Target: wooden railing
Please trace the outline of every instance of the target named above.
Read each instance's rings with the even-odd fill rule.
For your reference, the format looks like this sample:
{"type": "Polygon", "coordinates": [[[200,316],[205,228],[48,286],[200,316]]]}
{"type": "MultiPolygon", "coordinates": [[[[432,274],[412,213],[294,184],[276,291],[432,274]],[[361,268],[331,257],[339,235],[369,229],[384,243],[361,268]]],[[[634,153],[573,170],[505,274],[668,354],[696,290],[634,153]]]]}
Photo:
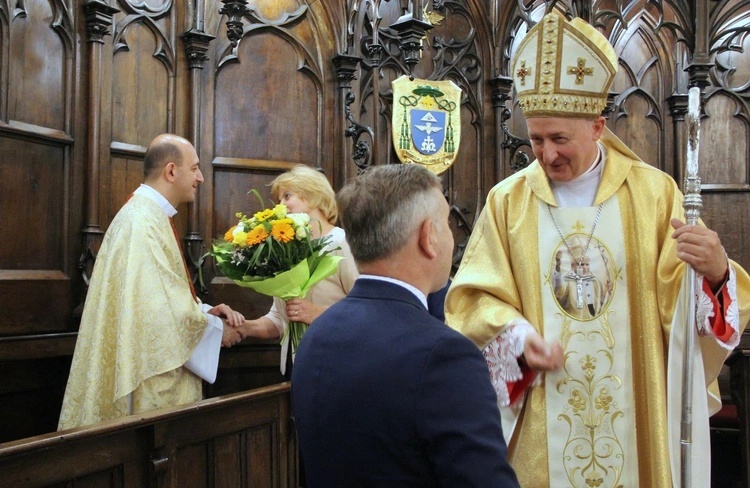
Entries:
{"type": "Polygon", "coordinates": [[[246,392],[217,397],[178,407],[101,423],[86,427],[32,437],[0,445],[0,486],[13,488],[64,486],[187,488],[191,487],[292,487],[297,485],[297,447],[290,409],[290,383],[282,383],[246,392]]]}

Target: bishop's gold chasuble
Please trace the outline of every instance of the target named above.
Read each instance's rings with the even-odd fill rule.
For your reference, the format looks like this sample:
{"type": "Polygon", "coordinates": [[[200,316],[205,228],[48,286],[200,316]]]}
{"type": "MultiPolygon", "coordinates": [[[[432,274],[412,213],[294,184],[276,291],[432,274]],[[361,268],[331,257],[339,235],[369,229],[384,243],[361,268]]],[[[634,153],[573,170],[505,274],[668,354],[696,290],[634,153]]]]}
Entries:
{"type": "Polygon", "coordinates": [[[202,396],[202,380],[183,366],[205,332],[207,321],[191,293],[181,253],[167,216],[157,204],[147,197],[136,194],[118,212],[107,231],[97,258],[86,300],[59,423],[60,430],[199,400],[202,396]]]}
{"type": "MultiPolygon", "coordinates": [[[[682,196],[673,180],[662,172],[636,159],[609,131],[600,139],[605,149],[605,166],[593,207],[558,208],[544,172],[537,162],[494,186],[475,227],[446,300],[446,322],[470,338],[483,350],[503,337],[507,327],[525,319],[549,342],[559,341],[564,349],[564,367],[559,371],[543,375],[516,404],[501,408],[510,459],[524,488],[567,487],[672,487],[672,474],[668,398],[680,396],[668,380],[669,361],[680,361],[679,353],[669,359],[671,326],[686,267],[677,257],[669,219],[683,217],[682,196]]],[[[701,375],[698,390],[706,416],[694,427],[707,431],[707,418],[718,406],[714,381],[729,351],[712,338],[699,339],[701,375]]],[[[737,287],[741,328],[750,317],[750,279],[742,268],[731,262],[737,287]]],[[[704,460],[693,461],[697,471],[710,462],[707,449],[696,454],[704,460]]]]}

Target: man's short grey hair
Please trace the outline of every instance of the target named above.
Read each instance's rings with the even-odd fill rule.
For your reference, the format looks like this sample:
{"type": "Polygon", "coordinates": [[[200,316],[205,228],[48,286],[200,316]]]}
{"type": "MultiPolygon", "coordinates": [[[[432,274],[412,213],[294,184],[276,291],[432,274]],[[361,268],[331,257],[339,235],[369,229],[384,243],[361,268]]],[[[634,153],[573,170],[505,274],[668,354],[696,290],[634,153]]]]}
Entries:
{"type": "Polygon", "coordinates": [[[440,178],[421,166],[413,164],[393,164],[373,167],[357,177],[342,188],[337,196],[341,222],[354,259],[359,263],[366,263],[385,258],[392,255],[403,247],[424,220],[429,217],[434,218],[437,212],[439,202],[433,189],[443,190],[440,178]]]}

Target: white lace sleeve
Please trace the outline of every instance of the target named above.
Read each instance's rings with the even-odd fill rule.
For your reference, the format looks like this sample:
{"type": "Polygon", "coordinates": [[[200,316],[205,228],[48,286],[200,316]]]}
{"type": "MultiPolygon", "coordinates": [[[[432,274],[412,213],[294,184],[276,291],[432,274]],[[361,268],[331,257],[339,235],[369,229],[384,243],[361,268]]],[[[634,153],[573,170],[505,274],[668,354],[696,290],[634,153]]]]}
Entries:
{"type": "Polygon", "coordinates": [[[739,327],[739,312],[737,298],[737,289],[736,274],[731,264],[729,267],[729,277],[725,285],[727,291],[729,295],[731,302],[726,310],[724,319],[727,326],[731,328],[733,332],[731,338],[726,342],[716,339],[711,326],[711,320],[714,316],[714,308],[712,299],[705,292],[703,288],[703,276],[696,275],[696,299],[697,303],[696,324],[699,335],[713,338],[724,348],[728,350],[732,350],[738,345],[740,340],[739,327]]]}
{"type": "Polygon", "coordinates": [[[523,354],[525,342],[527,335],[535,330],[526,320],[509,325],[487,345],[483,351],[489,370],[492,384],[498,396],[498,405],[503,406],[510,406],[510,398],[507,383],[516,382],[524,378],[517,359],[523,354]]]}

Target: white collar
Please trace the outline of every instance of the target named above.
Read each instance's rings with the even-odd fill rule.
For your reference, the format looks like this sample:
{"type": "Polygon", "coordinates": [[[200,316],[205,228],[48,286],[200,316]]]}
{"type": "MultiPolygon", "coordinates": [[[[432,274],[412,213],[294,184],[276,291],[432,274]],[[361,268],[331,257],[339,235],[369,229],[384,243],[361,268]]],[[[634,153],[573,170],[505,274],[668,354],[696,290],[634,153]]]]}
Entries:
{"type": "Polygon", "coordinates": [[[358,279],[367,279],[378,280],[387,282],[395,284],[407,289],[418,298],[425,308],[428,309],[427,301],[426,297],[423,292],[412,285],[406,282],[390,277],[375,275],[365,274],[361,274],[358,279]]]}
{"type": "Polygon", "coordinates": [[[560,208],[573,207],[588,207],[593,205],[606,161],[606,149],[597,141],[598,152],[596,158],[585,172],[573,180],[566,182],[555,182],[550,180],[550,185],[558,205],[560,208]]]}
{"type": "Polygon", "coordinates": [[[135,194],[140,195],[148,198],[158,205],[168,217],[173,217],[177,212],[177,211],[162,194],[152,187],[146,184],[142,184],[132,193],[135,194]]]}

